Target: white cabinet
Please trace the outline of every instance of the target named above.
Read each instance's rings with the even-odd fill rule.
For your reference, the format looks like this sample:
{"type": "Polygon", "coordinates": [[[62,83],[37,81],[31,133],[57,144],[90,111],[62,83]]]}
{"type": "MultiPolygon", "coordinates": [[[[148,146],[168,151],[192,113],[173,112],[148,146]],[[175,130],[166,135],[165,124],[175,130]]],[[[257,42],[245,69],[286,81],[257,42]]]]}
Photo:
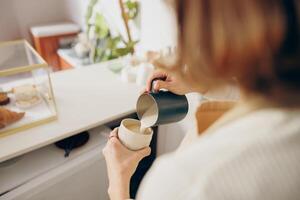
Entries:
{"type": "Polygon", "coordinates": [[[68,158],[64,158],[64,154],[63,150],[58,149],[53,145],[48,146],[24,155],[16,163],[9,166],[0,167],[0,193],[2,193],[0,200],[81,200],[85,199],[90,200],[108,200],[107,190],[108,184],[105,161],[102,155],[102,150],[106,142],[105,135],[111,131],[107,128],[101,127],[90,131],[90,139],[88,143],[82,147],[72,151],[68,158]]]}

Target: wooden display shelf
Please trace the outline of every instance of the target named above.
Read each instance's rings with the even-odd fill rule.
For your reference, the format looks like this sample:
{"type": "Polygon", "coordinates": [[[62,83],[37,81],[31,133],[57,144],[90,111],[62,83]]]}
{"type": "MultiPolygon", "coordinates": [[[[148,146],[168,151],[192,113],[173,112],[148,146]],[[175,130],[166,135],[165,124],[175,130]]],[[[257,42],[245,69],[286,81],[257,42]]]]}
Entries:
{"type": "Polygon", "coordinates": [[[79,33],[77,32],[72,32],[74,33],[69,33],[65,34],[52,36],[42,37],[36,37],[32,35],[34,46],[39,54],[40,54],[53,69],[55,71],[57,71],[62,70],[68,68],[69,70],[70,66],[66,67],[67,65],[66,63],[62,63],[57,52],[59,48],[59,43],[61,39],[63,39],[71,37],[75,37],[79,33]]]}

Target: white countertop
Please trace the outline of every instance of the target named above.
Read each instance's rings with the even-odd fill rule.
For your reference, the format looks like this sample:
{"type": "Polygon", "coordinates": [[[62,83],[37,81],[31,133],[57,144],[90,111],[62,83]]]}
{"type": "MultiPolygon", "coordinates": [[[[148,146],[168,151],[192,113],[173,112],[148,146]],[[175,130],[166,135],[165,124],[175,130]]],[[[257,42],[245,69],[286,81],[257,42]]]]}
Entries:
{"type": "Polygon", "coordinates": [[[140,88],[134,84],[125,83],[121,81],[119,76],[110,71],[105,64],[96,64],[82,68],[58,72],[51,74],[54,92],[58,109],[58,120],[53,122],[12,135],[0,138],[0,162],[4,161],[17,156],[52,143],[67,137],[89,129],[109,122],[135,112],[135,104],[142,88],[140,88]]]}

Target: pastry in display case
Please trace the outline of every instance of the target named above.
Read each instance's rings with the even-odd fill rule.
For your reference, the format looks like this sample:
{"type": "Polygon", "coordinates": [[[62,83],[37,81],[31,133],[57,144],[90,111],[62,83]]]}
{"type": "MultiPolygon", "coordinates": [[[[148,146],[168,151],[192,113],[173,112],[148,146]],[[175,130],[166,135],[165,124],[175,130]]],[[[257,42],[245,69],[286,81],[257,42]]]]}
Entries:
{"type": "Polygon", "coordinates": [[[47,64],[25,40],[19,40],[21,41],[16,41],[0,43],[0,137],[40,125],[57,119],[57,113],[54,95],[52,89],[51,79],[49,71],[50,69],[47,64]]]}
{"type": "Polygon", "coordinates": [[[10,99],[6,93],[0,92],[0,106],[6,105],[10,103],[10,99]]]}

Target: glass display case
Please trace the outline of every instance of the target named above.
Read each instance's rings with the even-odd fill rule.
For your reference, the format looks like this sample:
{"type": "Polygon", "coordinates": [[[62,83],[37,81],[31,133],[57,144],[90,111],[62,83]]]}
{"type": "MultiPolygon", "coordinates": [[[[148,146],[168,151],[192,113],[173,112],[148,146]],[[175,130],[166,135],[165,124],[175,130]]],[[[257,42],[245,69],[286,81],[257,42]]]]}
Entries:
{"type": "Polygon", "coordinates": [[[49,122],[53,120],[57,119],[57,111],[51,83],[48,65],[24,39],[19,41],[16,41],[0,43],[0,137],[6,135],[11,134],[49,122]]]}

